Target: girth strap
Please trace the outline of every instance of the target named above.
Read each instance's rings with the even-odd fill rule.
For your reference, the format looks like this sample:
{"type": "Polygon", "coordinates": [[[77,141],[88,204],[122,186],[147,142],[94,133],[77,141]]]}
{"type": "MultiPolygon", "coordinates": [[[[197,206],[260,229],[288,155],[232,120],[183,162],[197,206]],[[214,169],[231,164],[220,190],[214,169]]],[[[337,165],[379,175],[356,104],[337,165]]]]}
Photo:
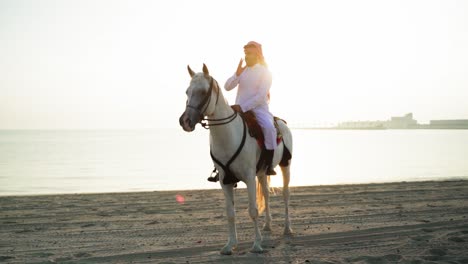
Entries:
{"type": "Polygon", "coordinates": [[[243,127],[243,135],[241,143],[237,150],[231,158],[227,163],[226,165],[222,164],[220,161],[215,158],[211,150],[210,149],[210,154],[213,161],[217,164],[224,170],[225,174],[223,181],[223,184],[227,185],[228,184],[234,184],[240,181],[231,171],[229,167],[232,163],[237,157],[239,155],[245,144],[246,138],[246,126],[245,122],[243,118],[240,119],[242,119],[243,127]]]}

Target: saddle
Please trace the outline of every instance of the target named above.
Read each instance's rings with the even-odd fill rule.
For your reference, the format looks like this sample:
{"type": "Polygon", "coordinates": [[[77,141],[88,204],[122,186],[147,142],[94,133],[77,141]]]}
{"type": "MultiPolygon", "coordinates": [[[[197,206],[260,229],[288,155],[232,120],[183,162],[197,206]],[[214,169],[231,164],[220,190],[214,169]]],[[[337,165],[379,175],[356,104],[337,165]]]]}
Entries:
{"type": "MultiPolygon", "coordinates": [[[[249,130],[249,135],[257,140],[257,143],[262,150],[265,149],[265,138],[261,127],[258,123],[255,113],[252,111],[248,111],[238,113],[242,116],[246,123],[249,130]]],[[[277,145],[281,144],[282,139],[282,135],[279,129],[277,121],[280,120],[285,123],[287,122],[282,119],[277,117],[274,117],[274,125],[276,129],[277,133],[277,145]]]]}
{"type": "MultiPolygon", "coordinates": [[[[245,125],[248,129],[249,135],[257,140],[257,143],[262,150],[259,160],[256,166],[256,172],[265,167],[266,159],[266,149],[264,144],[265,140],[263,132],[261,128],[253,111],[249,111],[245,112],[237,111],[243,120],[245,125]]],[[[237,152],[231,159],[227,164],[223,164],[215,158],[211,152],[210,153],[212,160],[216,163],[221,166],[225,173],[223,184],[235,184],[235,188],[239,179],[232,172],[229,167],[230,164],[235,158],[242,148],[245,141],[245,126],[244,129],[244,137],[240,147],[237,152]]],[[[284,150],[282,154],[282,158],[279,164],[280,166],[284,167],[289,165],[289,161],[292,157],[292,156],[288,148],[284,145],[284,150]]],[[[277,131],[277,142],[278,146],[283,140],[283,137],[279,129],[277,121],[280,120],[286,123],[284,120],[274,116],[274,124],[277,131]]],[[[219,181],[219,174],[215,168],[212,173],[208,180],[214,182],[219,181]]],[[[235,112],[236,110],[234,107],[233,109],[235,112]]]]}
{"type": "MultiPolygon", "coordinates": [[[[261,154],[256,166],[256,172],[260,171],[260,169],[265,167],[266,163],[266,155],[265,138],[261,127],[258,123],[255,113],[252,111],[245,112],[239,112],[239,113],[246,123],[249,131],[249,135],[257,140],[257,143],[261,149],[261,154]]],[[[274,119],[274,125],[276,129],[277,133],[277,145],[279,145],[282,141],[283,136],[282,135],[277,122],[280,120],[287,124],[286,121],[280,118],[275,116],[274,119]]],[[[287,161],[281,161],[280,165],[286,166],[290,158],[286,157],[287,161]]]]}

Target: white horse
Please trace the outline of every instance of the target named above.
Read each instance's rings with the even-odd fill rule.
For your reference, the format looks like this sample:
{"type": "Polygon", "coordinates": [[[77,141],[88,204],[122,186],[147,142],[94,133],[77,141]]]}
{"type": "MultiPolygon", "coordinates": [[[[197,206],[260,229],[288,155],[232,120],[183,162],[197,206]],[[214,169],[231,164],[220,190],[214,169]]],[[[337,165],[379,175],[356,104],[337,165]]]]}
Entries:
{"type": "MultiPolygon", "coordinates": [[[[215,79],[210,76],[207,67],[203,64],[203,73],[194,73],[188,65],[189,74],[192,78],[189,86],[186,92],[187,96],[186,108],[179,120],[180,124],[185,131],[190,132],[194,130],[197,123],[210,128],[210,145],[212,156],[219,162],[226,165],[231,160],[229,168],[238,180],[242,181],[247,185],[249,204],[249,214],[254,224],[255,238],[251,252],[259,253],[263,252],[261,244],[262,238],[258,223],[258,217],[265,209],[266,217],[263,231],[270,231],[272,219],[269,206],[269,177],[265,173],[265,169],[256,173],[256,165],[261,153],[261,149],[254,138],[245,135],[245,124],[243,120],[229,105],[215,79]],[[256,184],[256,175],[259,180],[256,184]]],[[[283,195],[285,206],[285,218],[284,233],[287,235],[292,233],[288,209],[289,201],[290,157],[282,161],[283,153],[287,148],[292,154],[292,135],[285,122],[279,120],[278,125],[283,139],[275,151],[273,162],[274,167],[280,163],[283,176],[283,195]]],[[[221,250],[221,254],[230,255],[236,247],[238,243],[235,220],[234,199],[234,183],[224,184],[223,182],[226,176],[226,172],[223,167],[216,163],[215,166],[219,172],[220,183],[224,193],[229,233],[227,244],[221,250]]]]}

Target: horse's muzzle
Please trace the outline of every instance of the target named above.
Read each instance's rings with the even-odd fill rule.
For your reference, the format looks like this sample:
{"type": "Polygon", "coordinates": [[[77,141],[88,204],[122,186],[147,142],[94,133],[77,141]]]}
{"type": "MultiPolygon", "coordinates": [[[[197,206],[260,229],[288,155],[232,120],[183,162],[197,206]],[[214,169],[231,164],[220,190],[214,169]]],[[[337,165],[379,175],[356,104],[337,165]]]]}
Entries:
{"type": "Polygon", "coordinates": [[[190,132],[194,131],[196,123],[191,120],[186,112],[186,111],[180,116],[179,121],[179,123],[181,127],[182,127],[184,131],[189,132],[190,132]]]}

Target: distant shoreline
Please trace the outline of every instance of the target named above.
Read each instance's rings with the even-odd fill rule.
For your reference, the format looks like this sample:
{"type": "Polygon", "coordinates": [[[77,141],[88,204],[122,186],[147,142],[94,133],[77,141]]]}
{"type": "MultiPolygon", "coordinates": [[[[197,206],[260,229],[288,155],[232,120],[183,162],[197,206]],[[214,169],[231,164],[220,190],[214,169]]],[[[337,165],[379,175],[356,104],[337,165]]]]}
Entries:
{"type": "Polygon", "coordinates": [[[375,127],[362,127],[350,128],[330,127],[292,127],[292,129],[314,130],[468,130],[468,127],[460,128],[451,128],[429,127],[401,128],[395,128],[375,127]]]}

